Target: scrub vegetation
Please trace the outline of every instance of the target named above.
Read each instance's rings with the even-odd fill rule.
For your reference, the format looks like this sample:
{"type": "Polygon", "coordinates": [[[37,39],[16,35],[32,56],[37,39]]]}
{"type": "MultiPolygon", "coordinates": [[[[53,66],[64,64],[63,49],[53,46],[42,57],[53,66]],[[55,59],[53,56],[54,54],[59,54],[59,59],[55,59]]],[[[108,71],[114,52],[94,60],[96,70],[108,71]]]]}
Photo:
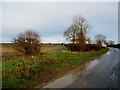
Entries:
{"type": "Polygon", "coordinates": [[[3,45],[2,69],[2,75],[3,73],[2,82],[3,88],[33,88],[39,86],[41,86],[40,87],[49,82],[63,75],[69,70],[73,69],[76,67],[77,67],[86,61],[94,58],[103,54],[104,52],[105,54],[108,50],[107,48],[103,48],[97,51],[93,50],[92,51],[80,52],[71,52],[67,50],[65,46],[61,45],[41,45],[41,53],[40,53],[36,55],[25,55],[21,53],[17,54],[12,49],[11,45],[3,45]],[[6,46],[6,48],[9,52],[9,48],[11,48],[11,54],[7,56],[5,56],[6,52],[4,52],[6,46]]]}

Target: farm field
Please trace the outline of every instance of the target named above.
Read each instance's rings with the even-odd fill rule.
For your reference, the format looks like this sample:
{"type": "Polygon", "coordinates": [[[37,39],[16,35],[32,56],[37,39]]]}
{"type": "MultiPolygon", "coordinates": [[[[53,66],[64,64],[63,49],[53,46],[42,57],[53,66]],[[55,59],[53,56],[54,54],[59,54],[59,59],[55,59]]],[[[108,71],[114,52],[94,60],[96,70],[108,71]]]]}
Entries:
{"type": "MultiPolygon", "coordinates": [[[[2,53],[2,57],[3,56],[16,55],[21,53],[15,51],[14,48],[15,47],[11,44],[0,44],[2,47],[0,47],[0,53],[2,53]]],[[[61,45],[53,44],[43,44],[45,45],[41,45],[40,49],[41,47],[41,52],[45,52],[54,51],[62,49],[61,45]]]]}
{"type": "Polygon", "coordinates": [[[107,52],[110,49],[104,48],[102,48],[102,49],[98,51],[80,52],[72,52],[66,51],[66,48],[62,45],[47,45],[49,44],[43,45],[41,47],[41,53],[37,55],[33,56],[28,55],[24,55],[15,51],[13,48],[12,44],[3,44],[2,47],[2,76],[3,74],[2,78],[3,88],[34,88],[39,86],[39,88],[50,82],[63,75],[68,71],[73,69],[79,66],[88,60],[95,58],[107,52]]]}

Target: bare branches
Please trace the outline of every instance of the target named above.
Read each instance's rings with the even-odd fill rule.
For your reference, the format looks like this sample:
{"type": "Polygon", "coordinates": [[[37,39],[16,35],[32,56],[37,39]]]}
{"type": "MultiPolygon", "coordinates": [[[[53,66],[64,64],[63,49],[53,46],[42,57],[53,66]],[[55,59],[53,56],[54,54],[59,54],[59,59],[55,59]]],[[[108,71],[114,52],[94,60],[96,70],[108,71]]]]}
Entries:
{"type": "Polygon", "coordinates": [[[20,33],[17,37],[13,38],[13,43],[14,43],[17,50],[26,54],[37,54],[40,50],[40,43],[39,45],[40,41],[40,37],[39,34],[38,34],[35,32],[29,31],[27,31],[23,33],[20,33]]]}
{"type": "Polygon", "coordinates": [[[86,19],[80,16],[76,16],[73,18],[73,22],[71,26],[64,32],[64,37],[65,35],[66,39],[70,41],[74,44],[75,43],[80,43],[78,44],[85,43],[86,39],[86,36],[89,26],[86,20],[84,20],[86,19]]]}
{"type": "Polygon", "coordinates": [[[102,43],[106,43],[106,36],[102,34],[99,34],[95,36],[96,43],[99,45],[102,45],[102,43]]]}

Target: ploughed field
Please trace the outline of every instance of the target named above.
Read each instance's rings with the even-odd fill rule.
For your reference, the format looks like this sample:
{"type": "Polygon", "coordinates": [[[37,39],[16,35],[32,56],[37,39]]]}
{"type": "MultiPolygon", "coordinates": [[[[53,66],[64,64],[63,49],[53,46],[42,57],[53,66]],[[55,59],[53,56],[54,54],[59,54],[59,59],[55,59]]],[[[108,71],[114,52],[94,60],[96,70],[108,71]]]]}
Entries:
{"type": "MultiPolygon", "coordinates": [[[[40,48],[41,48],[41,50],[40,54],[36,55],[25,55],[14,50],[12,44],[3,44],[2,47],[2,84],[3,88],[32,88],[39,87],[39,88],[52,81],[59,77],[63,76],[66,72],[75,68],[79,66],[88,60],[92,59],[101,55],[107,52],[108,50],[108,48],[102,48],[101,50],[97,51],[79,52],[71,52],[66,49],[67,48],[62,45],[44,44],[44,45],[42,44],[40,48]]],[[[1,51],[1,47],[0,49],[1,51]]]]}

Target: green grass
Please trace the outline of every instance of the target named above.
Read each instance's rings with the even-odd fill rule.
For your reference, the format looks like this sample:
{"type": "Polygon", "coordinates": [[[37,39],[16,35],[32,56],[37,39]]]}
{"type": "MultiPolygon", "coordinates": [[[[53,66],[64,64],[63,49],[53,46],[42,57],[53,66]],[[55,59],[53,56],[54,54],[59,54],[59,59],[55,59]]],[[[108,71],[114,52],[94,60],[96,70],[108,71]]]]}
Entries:
{"type": "Polygon", "coordinates": [[[3,88],[11,88],[16,87],[14,88],[27,87],[32,88],[38,86],[36,85],[41,85],[41,86],[45,83],[59,76],[64,74],[65,72],[78,66],[86,61],[101,55],[104,53],[105,53],[109,50],[106,48],[104,48],[98,51],[80,52],[76,52],[58,51],[54,51],[46,53],[42,54],[44,55],[30,56],[21,56],[5,57],[1,60],[3,61],[2,64],[3,65],[2,68],[3,72],[2,81],[3,88]]]}

